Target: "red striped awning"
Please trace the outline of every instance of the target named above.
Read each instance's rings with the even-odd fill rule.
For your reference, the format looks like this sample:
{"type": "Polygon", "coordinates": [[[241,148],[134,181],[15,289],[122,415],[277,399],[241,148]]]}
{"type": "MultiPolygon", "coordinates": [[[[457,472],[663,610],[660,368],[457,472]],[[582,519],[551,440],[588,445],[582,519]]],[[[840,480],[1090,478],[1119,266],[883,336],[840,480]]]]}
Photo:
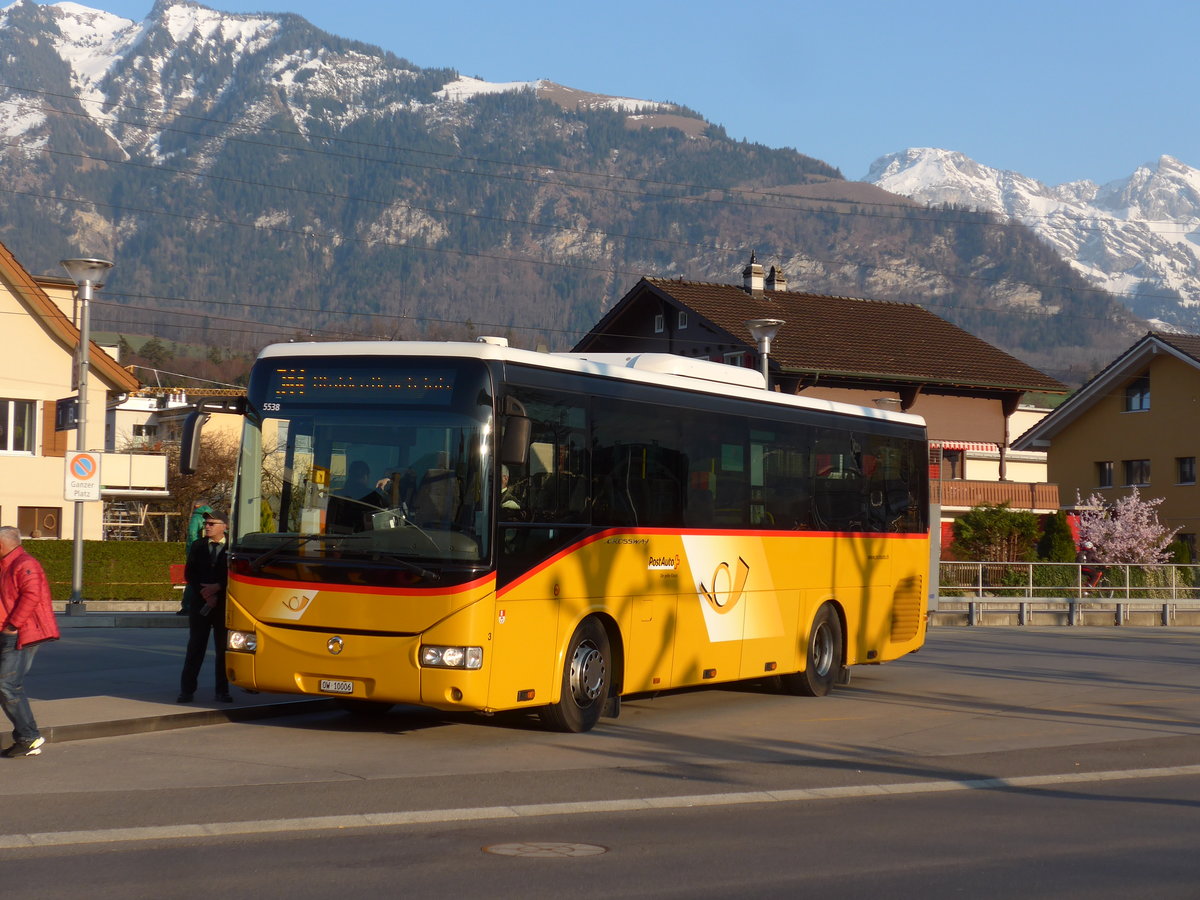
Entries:
{"type": "Polygon", "coordinates": [[[932,440],[929,442],[931,447],[939,448],[945,450],[956,450],[990,452],[999,452],[999,444],[991,442],[945,440],[932,440]]]}

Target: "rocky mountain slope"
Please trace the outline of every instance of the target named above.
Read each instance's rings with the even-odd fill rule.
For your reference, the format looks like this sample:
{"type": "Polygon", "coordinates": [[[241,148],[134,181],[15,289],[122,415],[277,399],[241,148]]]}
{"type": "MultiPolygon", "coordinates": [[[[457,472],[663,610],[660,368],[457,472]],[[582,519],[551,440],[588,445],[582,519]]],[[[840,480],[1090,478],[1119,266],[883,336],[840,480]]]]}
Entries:
{"type": "Polygon", "coordinates": [[[918,147],[877,159],[865,180],[884,189],[929,204],[944,204],[990,211],[1019,221],[1034,231],[1090,283],[1121,296],[1136,315],[1155,320],[1156,326],[1200,332],[1200,171],[1168,156],[1139,167],[1131,176],[1101,186],[1086,180],[1051,187],[1015,172],[998,170],[980,164],[958,152],[918,147]]]}
{"type": "Polygon", "coordinates": [[[522,346],[568,347],[644,274],[737,282],[752,249],[763,264],[782,266],[794,289],[919,303],[1066,380],[1077,380],[1145,327],[1105,293],[1092,288],[1029,230],[984,213],[932,210],[867,184],[845,181],[836,169],[795,151],[733,141],[695,111],[666,103],[591,94],[547,82],[493,84],[446,69],[422,69],[386,51],[321,32],[296,16],[222,14],[186,0],[159,0],[140,24],[69,2],[43,6],[22,0],[0,10],[1,183],[7,192],[0,237],[34,273],[58,273],[58,258],[101,254],[118,263],[94,311],[96,325],[222,347],[255,347],[282,336],[459,336],[480,332],[505,334],[522,346]]]}

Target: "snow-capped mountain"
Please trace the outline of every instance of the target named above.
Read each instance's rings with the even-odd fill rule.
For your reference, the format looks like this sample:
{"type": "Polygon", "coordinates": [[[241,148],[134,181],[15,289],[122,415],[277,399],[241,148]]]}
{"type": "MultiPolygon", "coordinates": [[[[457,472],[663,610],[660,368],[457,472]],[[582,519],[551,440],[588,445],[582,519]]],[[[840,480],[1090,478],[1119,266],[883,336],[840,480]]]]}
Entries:
{"type": "Polygon", "coordinates": [[[20,0],[0,9],[0,184],[6,188],[0,239],[33,273],[58,273],[62,257],[103,256],[117,261],[98,307],[100,329],[162,335],[212,347],[300,335],[462,336],[478,328],[568,347],[643,273],[736,282],[751,250],[787,271],[796,289],[918,303],[1070,381],[1143,326],[1107,295],[1095,291],[1026,229],[1008,229],[981,249],[979,228],[992,229],[989,216],[941,213],[906,204],[900,215],[857,215],[859,204],[894,204],[897,198],[867,184],[847,183],[835,168],[794,150],[736,141],[692,110],[666,103],[591,93],[544,81],[480,81],[448,68],[422,68],[390,52],[321,31],[296,15],[220,13],[190,0],[157,0],[144,21],[136,22],[68,1],[45,5],[20,0]]]}
{"type": "Polygon", "coordinates": [[[1137,314],[1166,325],[1200,332],[1200,171],[1166,155],[1137,169],[1130,177],[1099,186],[1089,180],[1049,186],[1018,173],[990,168],[959,153],[940,149],[916,148],[882,157],[874,163],[864,180],[894,193],[930,204],[949,204],[994,212],[1028,225],[1090,282],[1116,294],[1137,314]]]}
{"type": "MultiPolygon", "coordinates": [[[[321,34],[295,15],[225,14],[185,0],[159,0],[142,24],[68,1],[39,7],[30,0],[20,0],[0,11],[0,32],[15,42],[26,36],[36,46],[36,31],[48,31],[51,47],[65,68],[71,93],[77,97],[85,115],[126,152],[158,161],[180,151],[175,122],[221,110],[236,111],[243,129],[284,113],[305,134],[316,128],[341,129],[361,118],[380,119],[398,111],[454,106],[478,95],[525,91],[556,98],[573,93],[572,106],[592,97],[590,108],[674,111],[674,105],[573,92],[549,81],[490,83],[444,70],[422,70],[377,48],[321,34]],[[240,108],[228,109],[232,95],[243,91],[250,75],[254,81],[265,77],[270,90],[240,108]],[[134,122],[115,111],[135,106],[142,117],[134,122]],[[425,84],[430,71],[440,75],[440,84],[425,84]]],[[[0,134],[29,146],[42,145],[46,115],[36,112],[41,100],[26,98],[15,115],[10,104],[0,110],[0,134]]]]}
{"type": "MultiPolygon", "coordinates": [[[[629,142],[663,124],[692,139],[704,134],[708,123],[673,104],[589,93],[545,81],[493,83],[462,76],[451,68],[423,68],[374,46],[328,34],[293,14],[224,14],[188,0],[158,0],[141,23],[68,1],[45,5],[19,0],[0,9],[0,146],[0,181],[19,188],[0,221],[0,236],[34,272],[53,272],[64,254],[114,257],[123,263],[110,281],[114,291],[136,277],[147,294],[167,273],[198,265],[212,283],[234,291],[233,269],[248,266],[274,285],[289,250],[318,258],[310,277],[328,279],[325,289],[286,287],[271,302],[281,318],[302,289],[329,306],[360,277],[373,287],[380,277],[358,257],[390,247],[476,244],[475,204],[492,204],[491,215],[537,204],[507,198],[489,201],[470,159],[518,157],[552,167],[571,141],[587,133],[586,116],[618,115],[629,120],[629,142]],[[436,194],[468,184],[472,195],[467,203],[436,194]],[[242,257],[261,238],[276,249],[273,257],[262,249],[242,257]]],[[[553,234],[555,251],[594,264],[605,250],[597,241],[553,234]]],[[[532,255],[551,243],[544,228],[531,238],[489,234],[532,255]]],[[[465,319],[442,290],[431,302],[448,320],[465,319]]],[[[830,167],[792,153],[799,166],[832,173],[830,167]]],[[[548,302],[542,316],[548,324],[556,319],[548,302]]]]}

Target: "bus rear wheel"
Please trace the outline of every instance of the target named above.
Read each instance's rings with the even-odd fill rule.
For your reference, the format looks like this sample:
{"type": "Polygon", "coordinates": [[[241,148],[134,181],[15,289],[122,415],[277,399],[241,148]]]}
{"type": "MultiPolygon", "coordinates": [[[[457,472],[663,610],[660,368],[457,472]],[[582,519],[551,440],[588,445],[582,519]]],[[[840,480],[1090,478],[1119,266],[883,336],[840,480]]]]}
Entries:
{"type": "Polygon", "coordinates": [[[562,676],[559,701],[540,710],[541,721],[550,730],[576,733],[588,731],[598,722],[607,700],[611,682],[611,651],[607,633],[597,618],[589,618],[580,623],[573,635],[567,650],[562,676]]]}
{"type": "Polygon", "coordinates": [[[844,641],[840,619],[831,604],[826,603],[819,608],[810,630],[807,644],[805,669],[801,672],[782,676],[782,685],[787,692],[810,697],[824,696],[830,693],[842,666],[844,641]]]}

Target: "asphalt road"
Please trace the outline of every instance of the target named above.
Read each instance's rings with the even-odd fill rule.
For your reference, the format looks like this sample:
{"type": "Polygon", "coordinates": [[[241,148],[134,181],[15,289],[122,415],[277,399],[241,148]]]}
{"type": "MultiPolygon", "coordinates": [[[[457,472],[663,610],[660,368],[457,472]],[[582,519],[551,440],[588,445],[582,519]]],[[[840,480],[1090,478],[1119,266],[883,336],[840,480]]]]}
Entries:
{"type": "Polygon", "coordinates": [[[336,712],[52,745],[41,758],[0,762],[0,873],[6,893],[58,897],[327,896],[338,895],[773,897],[1200,897],[1200,631],[1192,629],[1056,629],[937,629],[921,653],[889,666],[858,670],[851,685],[822,700],[793,698],[752,686],[644,698],[625,704],[620,718],[584,735],[548,734],[524,717],[448,718],[409,708],[370,720],[336,712]]]}

